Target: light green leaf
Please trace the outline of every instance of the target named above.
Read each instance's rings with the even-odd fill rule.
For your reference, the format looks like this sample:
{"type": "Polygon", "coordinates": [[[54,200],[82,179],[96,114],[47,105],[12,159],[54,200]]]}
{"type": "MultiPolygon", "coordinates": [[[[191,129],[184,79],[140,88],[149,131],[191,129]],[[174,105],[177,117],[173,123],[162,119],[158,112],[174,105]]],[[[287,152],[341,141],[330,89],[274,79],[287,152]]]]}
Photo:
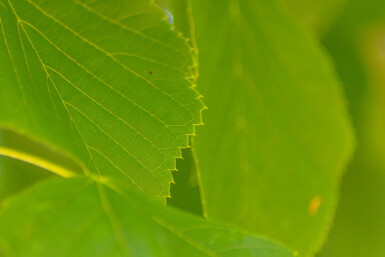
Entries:
{"type": "Polygon", "coordinates": [[[332,228],[325,246],[318,256],[327,257],[331,256],[346,257],[378,257],[385,256],[385,206],[384,202],[385,196],[385,95],[385,83],[384,41],[385,31],[385,2],[373,0],[367,1],[351,0],[336,26],[325,38],[325,45],[332,54],[335,60],[337,68],[344,82],[352,107],[352,116],[355,124],[357,137],[357,151],[347,173],[342,181],[341,196],[332,228]]]}
{"type": "Polygon", "coordinates": [[[100,174],[109,178],[111,182],[139,189],[149,196],[162,200],[169,195],[169,184],[172,180],[170,170],[175,169],[175,157],[180,156],[180,147],[188,147],[188,134],[194,134],[194,125],[201,123],[200,111],[203,107],[198,94],[192,87],[191,68],[194,62],[185,40],[175,33],[165,19],[165,14],[152,1],[118,0],[109,1],[75,0],[50,1],[46,0],[0,0],[0,108],[0,126],[13,129],[65,154],[78,162],[87,174],[100,174]]]}
{"type": "Polygon", "coordinates": [[[280,0],[283,6],[287,9],[294,19],[298,21],[312,32],[319,36],[323,36],[332,26],[335,21],[337,17],[341,12],[347,1],[345,0],[321,0],[323,1],[315,0],[280,0]]]}
{"type": "Polygon", "coordinates": [[[59,257],[110,256],[131,256],[172,257],[189,256],[196,257],[200,256],[245,257],[286,257],[293,256],[287,249],[260,238],[244,234],[238,230],[206,221],[188,214],[150,202],[145,199],[134,194],[121,195],[101,184],[96,183],[87,178],[76,178],[72,179],[60,179],[42,183],[25,192],[11,200],[0,215],[0,250],[8,257],[25,256],[33,257],[42,256],[59,257]],[[23,245],[19,247],[22,239],[23,245]]]}
{"type": "Polygon", "coordinates": [[[303,256],[309,256],[319,248],[328,230],[335,207],[338,182],[351,154],[353,138],[340,85],[326,57],[312,38],[299,28],[271,1],[193,1],[193,12],[196,23],[197,41],[200,53],[200,78],[198,82],[208,108],[205,114],[205,126],[198,130],[195,143],[201,177],[203,201],[207,217],[236,225],[248,231],[260,233],[283,243],[303,256]]]}

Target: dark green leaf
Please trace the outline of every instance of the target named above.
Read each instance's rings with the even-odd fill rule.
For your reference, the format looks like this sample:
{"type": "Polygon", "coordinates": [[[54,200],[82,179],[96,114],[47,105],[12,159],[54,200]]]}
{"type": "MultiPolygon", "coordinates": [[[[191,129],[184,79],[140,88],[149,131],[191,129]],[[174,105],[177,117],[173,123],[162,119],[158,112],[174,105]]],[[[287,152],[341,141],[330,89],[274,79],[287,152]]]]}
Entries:
{"type": "Polygon", "coordinates": [[[198,215],[202,215],[202,209],[200,193],[197,175],[197,161],[194,153],[192,148],[182,149],[182,155],[183,159],[177,159],[177,171],[173,173],[175,184],[171,185],[171,198],[167,199],[167,204],[171,205],[198,215]]]}

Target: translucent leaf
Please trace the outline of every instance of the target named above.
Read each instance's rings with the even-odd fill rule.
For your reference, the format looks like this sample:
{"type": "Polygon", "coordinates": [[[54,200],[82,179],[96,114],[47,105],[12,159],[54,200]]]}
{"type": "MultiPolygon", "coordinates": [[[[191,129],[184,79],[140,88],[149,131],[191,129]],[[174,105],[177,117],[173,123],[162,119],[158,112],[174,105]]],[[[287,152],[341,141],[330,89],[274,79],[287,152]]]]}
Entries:
{"type": "Polygon", "coordinates": [[[249,235],[229,227],[212,223],[174,209],[165,207],[147,200],[135,194],[122,195],[102,185],[85,178],[59,179],[43,183],[10,200],[0,216],[0,251],[7,256],[14,257],[21,256],[82,257],[86,256],[101,257],[140,256],[163,257],[197,256],[248,257],[288,257],[293,256],[287,249],[263,239],[249,235]],[[22,248],[19,241],[23,241],[22,248]]]}
{"type": "Polygon", "coordinates": [[[162,200],[169,195],[169,184],[172,180],[170,170],[175,169],[175,157],[180,156],[180,147],[188,147],[188,134],[194,134],[194,125],[201,122],[200,111],[203,107],[198,94],[192,87],[190,67],[195,65],[186,41],[172,31],[163,11],[150,1],[119,0],[105,1],[79,0],[68,1],[26,0],[1,0],[0,11],[1,26],[0,39],[0,125],[27,135],[76,160],[87,174],[99,174],[109,178],[112,183],[139,189],[149,196],[162,200]]]}
{"type": "Polygon", "coordinates": [[[336,191],[339,180],[352,151],[352,133],[342,92],[328,60],[313,39],[297,26],[271,1],[192,1],[193,12],[196,23],[197,42],[200,55],[200,78],[198,82],[208,108],[204,118],[205,126],[198,129],[195,145],[198,158],[204,207],[207,218],[234,224],[248,231],[260,233],[283,243],[303,256],[309,256],[317,250],[323,241],[330,225],[336,204],[336,191]]]}

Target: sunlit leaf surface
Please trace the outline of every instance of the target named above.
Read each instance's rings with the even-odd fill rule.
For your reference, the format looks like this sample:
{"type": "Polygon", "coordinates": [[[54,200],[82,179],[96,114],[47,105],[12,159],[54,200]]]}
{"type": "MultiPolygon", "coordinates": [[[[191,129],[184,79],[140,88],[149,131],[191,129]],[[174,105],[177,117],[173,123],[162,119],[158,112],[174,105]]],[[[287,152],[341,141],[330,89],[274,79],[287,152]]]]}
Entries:
{"type": "Polygon", "coordinates": [[[190,67],[195,66],[189,48],[184,40],[170,29],[163,11],[149,1],[132,1],[115,0],[111,1],[65,0],[54,1],[40,0],[1,0],[0,11],[1,24],[0,37],[0,125],[15,130],[64,153],[78,162],[87,174],[100,174],[110,179],[112,183],[137,188],[152,197],[162,200],[169,195],[169,183],[173,180],[170,171],[175,168],[175,157],[180,156],[180,147],[188,146],[188,134],[194,134],[194,125],[201,122],[200,111],[203,107],[197,92],[192,88],[190,67]]]}
{"type": "Polygon", "coordinates": [[[313,40],[293,23],[272,1],[193,1],[193,11],[200,57],[200,78],[198,82],[208,108],[204,118],[205,126],[199,128],[195,142],[201,176],[203,203],[207,217],[237,225],[249,231],[261,233],[282,242],[304,257],[314,253],[321,244],[330,225],[336,203],[336,191],[339,179],[352,151],[352,134],[341,89],[328,60],[313,40]]]}

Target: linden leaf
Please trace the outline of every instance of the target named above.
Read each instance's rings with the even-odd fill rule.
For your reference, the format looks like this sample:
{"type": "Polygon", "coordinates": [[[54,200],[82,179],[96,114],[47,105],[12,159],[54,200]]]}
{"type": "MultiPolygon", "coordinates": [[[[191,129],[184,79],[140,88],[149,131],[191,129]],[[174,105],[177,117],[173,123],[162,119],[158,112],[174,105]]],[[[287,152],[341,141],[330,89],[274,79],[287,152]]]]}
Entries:
{"type": "Polygon", "coordinates": [[[81,164],[85,172],[92,175],[98,174],[108,178],[113,183],[136,188],[150,196],[162,200],[169,195],[169,184],[172,180],[170,170],[175,169],[175,157],[180,157],[180,148],[188,146],[188,134],[194,134],[194,125],[201,123],[201,110],[203,106],[198,93],[192,88],[191,69],[194,63],[190,50],[184,39],[177,35],[166,22],[164,12],[149,0],[139,1],[115,0],[103,1],[81,0],[59,1],[37,0],[1,0],[0,4],[0,85],[0,126],[11,128],[71,157],[81,164]]]}

